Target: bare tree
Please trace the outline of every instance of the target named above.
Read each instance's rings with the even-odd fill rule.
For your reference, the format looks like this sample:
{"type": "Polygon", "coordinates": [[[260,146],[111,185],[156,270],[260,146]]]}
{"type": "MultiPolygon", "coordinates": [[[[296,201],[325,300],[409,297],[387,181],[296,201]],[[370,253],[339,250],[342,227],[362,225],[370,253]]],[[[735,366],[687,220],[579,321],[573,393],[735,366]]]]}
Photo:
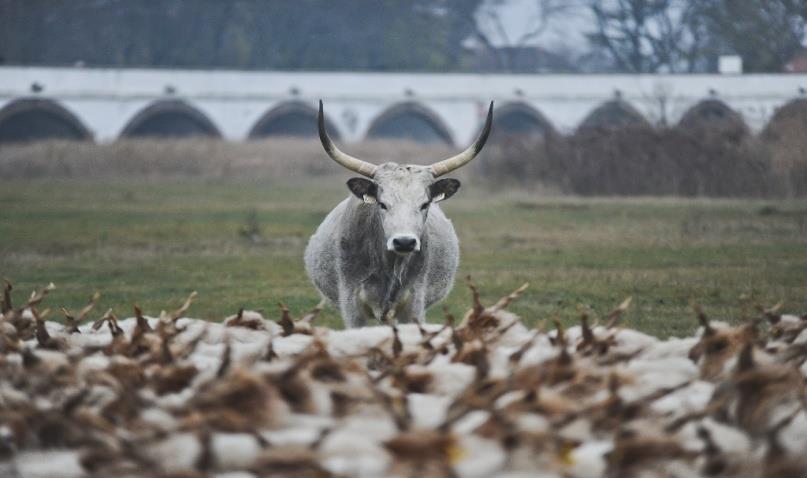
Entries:
{"type": "Polygon", "coordinates": [[[306,69],[443,71],[459,68],[462,41],[473,33],[466,19],[482,0],[304,0],[286,1],[236,0],[0,0],[0,62],[25,65],[45,65],[83,64],[91,66],[215,67],[261,69],[266,68],[296,70],[306,69]]]}
{"type": "Polygon", "coordinates": [[[479,6],[471,19],[474,26],[473,36],[497,62],[497,69],[504,71],[512,71],[516,69],[516,54],[518,49],[525,46],[545,33],[559,15],[568,13],[575,9],[581,8],[579,2],[564,0],[534,0],[536,13],[526,20],[526,29],[515,37],[509,32],[500,15],[501,8],[509,0],[488,0],[479,6]]]}
{"type": "Polygon", "coordinates": [[[633,73],[672,72],[692,72],[704,68],[700,56],[703,42],[702,31],[692,27],[697,25],[695,17],[697,3],[690,0],[591,0],[590,6],[595,22],[595,31],[587,35],[592,46],[608,55],[619,70],[633,73]]]}
{"type": "Polygon", "coordinates": [[[784,64],[789,60],[802,48],[807,32],[807,3],[803,0],[701,0],[696,3],[695,13],[701,22],[701,27],[705,34],[712,37],[707,54],[714,63],[718,55],[727,53],[738,54],[743,58],[744,68],[748,71],[781,71],[784,64]]]}

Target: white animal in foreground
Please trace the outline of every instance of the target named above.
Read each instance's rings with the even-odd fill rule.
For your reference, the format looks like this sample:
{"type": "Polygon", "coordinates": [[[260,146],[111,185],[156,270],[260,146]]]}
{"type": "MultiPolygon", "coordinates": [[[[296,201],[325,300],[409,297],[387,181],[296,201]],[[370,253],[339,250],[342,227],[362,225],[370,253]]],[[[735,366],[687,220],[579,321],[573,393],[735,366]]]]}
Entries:
{"type": "Polygon", "coordinates": [[[320,100],[318,121],[320,139],[328,155],[339,164],[367,178],[351,178],[347,183],[352,194],[329,213],[310,240],[305,252],[305,268],[311,280],[325,298],[338,307],[347,327],[361,327],[373,320],[386,321],[393,317],[402,322],[413,320],[422,323],[427,308],[445,297],[451,289],[459,260],[458,240],[452,225],[436,203],[447,199],[457,192],[461,183],[455,179],[436,179],[470,162],[483,147],[491,130],[493,102],[491,102],[485,124],[474,144],[460,154],[429,166],[401,165],[390,162],[377,166],[343,153],[333,143],[326,132],[322,104],[320,100]]]}

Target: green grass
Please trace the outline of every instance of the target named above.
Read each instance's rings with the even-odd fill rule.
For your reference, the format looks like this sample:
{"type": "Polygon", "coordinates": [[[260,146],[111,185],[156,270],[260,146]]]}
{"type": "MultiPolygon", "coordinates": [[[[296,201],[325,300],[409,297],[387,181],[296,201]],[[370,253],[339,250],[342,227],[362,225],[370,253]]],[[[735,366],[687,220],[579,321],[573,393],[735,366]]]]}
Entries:
{"type": "MultiPolygon", "coordinates": [[[[695,324],[687,302],[700,301],[713,319],[740,320],[743,304],[785,302],[785,311],[807,313],[807,202],[725,201],[644,198],[624,199],[545,198],[513,191],[493,193],[471,185],[444,205],[460,236],[462,252],[460,278],[471,273],[489,303],[528,280],[532,287],[512,308],[531,323],[556,316],[567,322],[575,321],[577,304],[584,304],[601,316],[628,296],[634,298],[625,323],[660,336],[689,334],[695,324]]],[[[211,182],[192,180],[166,182],[34,181],[0,185],[0,273],[14,282],[18,303],[32,290],[52,281],[57,287],[45,304],[79,309],[95,289],[103,292],[98,314],[111,306],[119,316],[129,316],[133,302],[151,314],[176,308],[192,289],[200,294],[189,314],[215,321],[242,307],[260,309],[274,318],[278,301],[284,301],[297,314],[317,304],[319,296],[304,274],[301,256],[307,240],[328,210],[347,194],[341,179],[275,181],[266,184],[211,182]],[[255,210],[265,241],[255,245],[238,234],[251,210],[255,210]]],[[[462,314],[470,303],[469,292],[460,279],[445,303],[454,314],[462,314]]],[[[328,307],[321,323],[333,326],[341,324],[336,311],[328,307]]],[[[431,320],[440,320],[443,312],[437,306],[428,314],[431,320]]]]}

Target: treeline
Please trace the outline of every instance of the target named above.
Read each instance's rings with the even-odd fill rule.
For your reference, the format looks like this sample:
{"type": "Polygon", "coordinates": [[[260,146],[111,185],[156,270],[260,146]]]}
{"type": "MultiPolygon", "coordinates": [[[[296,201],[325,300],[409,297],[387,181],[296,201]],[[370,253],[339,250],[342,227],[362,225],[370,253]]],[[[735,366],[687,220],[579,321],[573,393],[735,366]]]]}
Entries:
{"type": "Polygon", "coordinates": [[[459,68],[461,41],[471,34],[472,16],[480,0],[307,0],[279,1],[243,0],[1,0],[0,5],[0,54],[6,63],[71,65],[77,63],[93,66],[203,67],[300,70],[449,70],[459,68]]]}
{"type": "Polygon", "coordinates": [[[782,72],[792,58],[805,48],[803,44],[807,30],[807,2],[799,0],[593,0],[589,3],[596,25],[588,35],[593,50],[607,56],[611,67],[618,71],[637,73],[676,72],[702,72],[715,71],[719,55],[740,55],[746,72],[782,72]]]}
{"type": "Polygon", "coordinates": [[[561,59],[564,71],[597,72],[713,72],[720,54],[742,55],[746,71],[780,71],[802,49],[807,27],[807,2],[801,0],[592,0],[581,2],[562,0],[534,0],[537,14],[526,20],[526,33],[515,39],[497,12],[508,2],[501,0],[23,0],[1,0],[0,5],[0,64],[113,66],[124,67],[221,68],[297,70],[446,71],[552,71],[560,67],[545,58],[561,59]],[[541,42],[541,35],[557,24],[565,25],[570,16],[579,17],[587,40],[580,45],[548,45],[541,42]]]}

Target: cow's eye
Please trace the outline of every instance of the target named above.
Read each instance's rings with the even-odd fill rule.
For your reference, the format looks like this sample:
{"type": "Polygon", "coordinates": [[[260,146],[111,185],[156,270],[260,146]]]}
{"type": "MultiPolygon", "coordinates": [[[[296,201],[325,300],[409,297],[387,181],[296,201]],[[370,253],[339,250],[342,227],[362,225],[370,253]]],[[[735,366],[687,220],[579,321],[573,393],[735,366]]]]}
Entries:
{"type": "Polygon", "coordinates": [[[426,210],[429,206],[431,202],[425,202],[427,203],[422,204],[420,208],[420,210],[426,210]]]}
{"type": "Polygon", "coordinates": [[[388,208],[386,204],[382,202],[378,202],[379,207],[384,210],[387,210],[388,208]]]}

